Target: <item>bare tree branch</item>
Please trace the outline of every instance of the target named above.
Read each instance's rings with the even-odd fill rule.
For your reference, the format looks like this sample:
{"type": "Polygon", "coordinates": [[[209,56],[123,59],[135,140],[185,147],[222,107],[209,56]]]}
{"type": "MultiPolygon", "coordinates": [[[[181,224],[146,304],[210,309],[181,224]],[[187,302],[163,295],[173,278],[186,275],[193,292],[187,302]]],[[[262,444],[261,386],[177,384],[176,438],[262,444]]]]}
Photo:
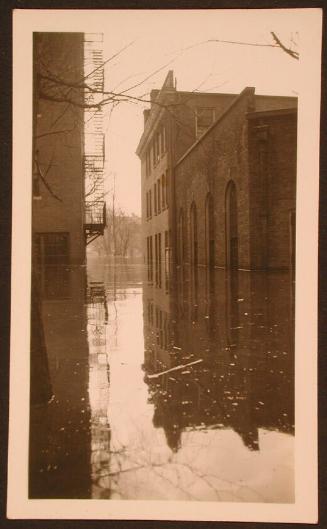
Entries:
{"type": "Polygon", "coordinates": [[[35,136],[35,139],[39,139],[50,135],[62,134],[66,133],[70,133],[74,131],[76,127],[76,125],[70,129],[56,130],[43,133],[35,136]]]}
{"type": "Polygon", "coordinates": [[[56,195],[51,188],[42,172],[38,159],[38,153],[36,153],[35,162],[35,163],[37,170],[38,175],[53,198],[61,202],[63,202],[61,198],[56,195]]]}
{"type": "Polygon", "coordinates": [[[273,38],[276,43],[277,47],[281,48],[284,52],[288,54],[293,58],[297,60],[299,60],[299,53],[286,47],[280,40],[274,32],[271,32],[271,34],[273,38]]]}

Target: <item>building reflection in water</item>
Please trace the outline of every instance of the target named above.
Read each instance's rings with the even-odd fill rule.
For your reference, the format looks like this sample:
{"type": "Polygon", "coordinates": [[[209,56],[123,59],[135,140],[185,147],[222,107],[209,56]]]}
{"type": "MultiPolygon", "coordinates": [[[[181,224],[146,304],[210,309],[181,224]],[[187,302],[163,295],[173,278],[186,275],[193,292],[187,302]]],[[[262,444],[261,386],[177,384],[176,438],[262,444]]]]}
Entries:
{"type": "MultiPolygon", "coordinates": [[[[135,285],[140,289],[141,285],[142,268],[138,267],[138,275],[133,269],[113,263],[107,266],[91,263],[88,269],[88,279],[86,299],[87,309],[87,329],[89,349],[89,391],[91,435],[91,480],[92,484],[91,497],[95,499],[107,499],[119,496],[119,476],[124,457],[124,450],[116,434],[117,426],[114,419],[112,429],[111,416],[116,416],[112,411],[115,407],[115,386],[120,384],[116,375],[115,365],[116,351],[121,349],[119,337],[123,323],[119,310],[120,304],[125,302],[135,285]]],[[[125,427],[119,420],[120,426],[125,427]]]]}
{"type": "Polygon", "coordinates": [[[257,273],[214,271],[214,282],[208,282],[207,271],[198,269],[196,294],[191,271],[190,277],[179,278],[177,296],[170,298],[170,310],[167,312],[167,296],[151,286],[144,288],[145,320],[145,379],[149,387],[149,397],[154,406],[153,424],[164,429],[169,447],[175,452],[181,448],[182,433],[194,429],[232,429],[240,436],[244,445],[251,451],[260,451],[259,433],[261,429],[294,434],[294,389],[293,320],[289,276],[285,273],[257,273]]]}
{"type": "Polygon", "coordinates": [[[91,496],[95,498],[110,497],[110,488],[102,485],[104,479],[106,482],[110,466],[110,440],[111,436],[108,418],[110,374],[109,357],[110,352],[107,347],[106,332],[106,327],[108,323],[108,309],[104,284],[103,282],[93,281],[89,280],[86,293],[87,313],[87,331],[89,347],[89,397],[91,416],[91,469],[92,491],[91,496]]]}
{"type": "MultiPolygon", "coordinates": [[[[38,394],[43,385],[42,377],[33,377],[33,372],[40,376],[38,360],[31,356],[31,383],[33,387],[31,394],[29,455],[29,498],[88,498],[90,494],[90,454],[89,407],[87,394],[89,354],[86,336],[85,288],[85,267],[51,266],[41,268],[37,280],[41,303],[41,319],[39,324],[43,331],[51,389],[53,394],[52,400],[42,402],[38,394]]],[[[32,335],[38,337],[38,330],[32,325],[32,335]]]]}
{"type": "Polygon", "coordinates": [[[186,267],[178,270],[177,292],[155,287],[144,280],[142,266],[88,264],[87,284],[83,267],[44,270],[40,283],[42,287],[42,311],[51,385],[54,397],[50,403],[31,407],[30,450],[30,498],[96,498],[287,502],[294,501],[293,435],[294,429],[294,284],[287,273],[261,273],[198,269],[196,275],[186,267]]]}

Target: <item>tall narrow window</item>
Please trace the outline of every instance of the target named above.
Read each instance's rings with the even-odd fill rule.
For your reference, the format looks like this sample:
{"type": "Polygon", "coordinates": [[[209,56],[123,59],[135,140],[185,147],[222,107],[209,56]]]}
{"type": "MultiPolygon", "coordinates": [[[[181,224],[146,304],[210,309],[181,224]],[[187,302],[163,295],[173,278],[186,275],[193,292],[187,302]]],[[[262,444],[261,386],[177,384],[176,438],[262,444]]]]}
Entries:
{"type": "Polygon", "coordinates": [[[161,254],[162,249],[161,244],[161,233],[159,233],[158,236],[158,284],[159,288],[161,288],[162,276],[161,278],[162,270],[162,263],[161,258],[162,252],[161,254]]]}
{"type": "Polygon", "coordinates": [[[151,146],[152,151],[153,167],[156,165],[156,158],[155,145],[155,141],[152,142],[152,148],[151,146]]]}
{"type": "Polygon", "coordinates": [[[163,210],[166,206],[166,191],[165,178],[165,174],[163,174],[161,178],[162,186],[161,184],[162,194],[162,208],[163,210]]]}
{"type": "Polygon", "coordinates": [[[146,242],[147,240],[147,269],[148,281],[150,281],[150,246],[150,237],[147,237],[146,242]]]}
{"type": "Polygon", "coordinates": [[[147,176],[149,176],[151,172],[151,162],[150,149],[148,149],[146,154],[147,170],[147,176]]]}
{"type": "Polygon", "coordinates": [[[206,265],[210,268],[214,268],[214,254],[215,250],[214,245],[214,218],[213,197],[209,192],[206,199],[205,212],[205,232],[206,254],[206,265]]]}
{"type": "Polygon", "coordinates": [[[198,244],[197,221],[197,210],[194,201],[191,206],[190,213],[190,251],[191,273],[190,290],[191,310],[190,314],[192,321],[197,321],[198,315],[198,244]]]}
{"type": "Polygon", "coordinates": [[[170,254],[169,239],[169,235],[168,231],[165,231],[165,243],[164,241],[165,247],[165,289],[167,293],[169,289],[170,267],[170,254]]]}
{"type": "Polygon", "coordinates": [[[169,181],[169,176],[168,171],[167,169],[165,177],[166,187],[166,205],[168,208],[169,204],[169,194],[170,190],[169,181]]]}
{"type": "Polygon", "coordinates": [[[149,216],[151,219],[152,215],[152,192],[150,188],[149,193],[149,216]]]}
{"type": "Polygon", "coordinates": [[[190,256],[191,260],[191,264],[194,268],[197,267],[198,261],[198,250],[197,227],[197,215],[196,206],[194,202],[193,202],[191,206],[190,215],[190,246],[191,254],[190,256]]]}
{"type": "Polygon", "coordinates": [[[226,268],[237,269],[238,267],[238,233],[237,210],[237,202],[236,187],[234,182],[230,181],[226,189],[225,204],[225,227],[226,249],[226,268]]]}
{"type": "Polygon", "coordinates": [[[149,279],[152,283],[153,279],[153,239],[151,235],[149,238],[149,266],[150,270],[149,279]]]}
{"type": "Polygon", "coordinates": [[[155,281],[156,287],[158,284],[158,236],[159,235],[155,234],[155,281]]]}
{"type": "Polygon", "coordinates": [[[184,242],[185,238],[184,231],[184,213],[182,208],[181,207],[179,215],[178,230],[178,263],[181,267],[184,263],[184,257],[185,259],[184,250],[184,242]]]}
{"type": "Polygon", "coordinates": [[[165,140],[165,129],[164,125],[162,129],[161,140],[161,150],[162,154],[166,151],[165,140]]]}
{"type": "Polygon", "coordinates": [[[157,201],[158,215],[161,211],[161,182],[160,177],[157,181],[157,201]]]}
{"type": "Polygon", "coordinates": [[[157,215],[157,185],[155,182],[154,187],[154,214],[157,215]]]}

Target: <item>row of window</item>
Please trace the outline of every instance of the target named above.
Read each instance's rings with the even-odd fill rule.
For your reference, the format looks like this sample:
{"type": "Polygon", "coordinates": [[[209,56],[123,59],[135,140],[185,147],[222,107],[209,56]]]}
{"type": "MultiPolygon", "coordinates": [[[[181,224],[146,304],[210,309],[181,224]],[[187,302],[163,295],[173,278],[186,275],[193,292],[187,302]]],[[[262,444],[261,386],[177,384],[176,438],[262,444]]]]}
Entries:
{"type": "Polygon", "coordinates": [[[170,334],[171,334],[169,314],[165,311],[161,310],[158,306],[154,305],[153,300],[148,300],[148,322],[151,326],[156,328],[156,344],[162,349],[167,350],[170,340],[170,334]]]}
{"type": "MultiPolygon", "coordinates": [[[[177,260],[181,266],[185,261],[186,245],[188,241],[189,249],[188,255],[190,263],[195,268],[198,264],[198,219],[196,202],[192,201],[188,216],[185,215],[183,208],[180,208],[178,220],[177,243],[177,260]]],[[[237,268],[238,264],[238,235],[237,212],[237,199],[235,183],[231,180],[227,185],[225,199],[225,224],[226,246],[226,268],[237,268]]],[[[215,254],[214,215],[214,203],[212,194],[208,192],[205,202],[205,222],[204,229],[205,258],[207,266],[214,268],[215,254]]]]}
{"type": "Polygon", "coordinates": [[[165,153],[167,148],[166,145],[166,130],[163,125],[155,135],[147,151],[145,156],[146,164],[146,176],[148,177],[150,174],[152,169],[156,166],[159,161],[161,156],[165,153]]]}
{"type": "Polygon", "coordinates": [[[153,236],[147,236],[147,253],[146,258],[147,260],[148,282],[154,282],[156,287],[162,288],[162,269],[163,259],[162,261],[163,247],[164,249],[164,268],[165,290],[169,291],[170,264],[171,260],[171,253],[169,232],[166,230],[164,234],[158,233],[153,236]]]}
{"type": "MultiPolygon", "coordinates": [[[[153,186],[153,193],[154,203],[153,205],[154,215],[158,215],[162,211],[168,207],[169,201],[169,187],[168,170],[166,173],[161,176],[153,186]]],[[[146,218],[149,219],[152,217],[152,191],[151,189],[146,192],[146,218]]]]}

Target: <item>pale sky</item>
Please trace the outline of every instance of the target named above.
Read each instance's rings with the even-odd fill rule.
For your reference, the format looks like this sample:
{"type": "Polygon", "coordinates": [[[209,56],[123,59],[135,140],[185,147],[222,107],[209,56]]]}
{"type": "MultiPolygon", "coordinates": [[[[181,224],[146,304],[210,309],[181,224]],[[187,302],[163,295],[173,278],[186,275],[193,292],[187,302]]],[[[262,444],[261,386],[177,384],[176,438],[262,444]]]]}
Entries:
{"type": "MultiPolygon", "coordinates": [[[[246,86],[254,86],[258,94],[297,95],[299,91],[299,61],[293,59],[278,48],[246,46],[213,42],[202,43],[210,39],[216,39],[267,44],[274,43],[269,31],[274,31],[287,46],[292,45],[295,50],[300,51],[300,38],[299,29],[304,14],[297,10],[243,11],[206,10],[198,11],[140,11],[118,11],[104,12],[102,23],[104,27],[104,59],[110,57],[130,43],[129,47],[105,66],[105,79],[107,90],[124,90],[141,81],[158,69],[163,68],[141,85],[127,93],[136,96],[144,96],[147,100],[149,91],[153,88],[160,88],[169,69],[173,69],[179,90],[238,93],[246,86]],[[297,48],[292,44],[291,38],[298,44],[297,48]]],[[[108,108],[105,115],[107,189],[111,190],[115,173],[116,200],[125,211],[140,214],[140,163],[135,151],[143,129],[143,111],[148,105],[141,103],[120,103],[109,116],[108,108]]],[[[111,200],[109,191],[107,201],[111,200]]]]}

